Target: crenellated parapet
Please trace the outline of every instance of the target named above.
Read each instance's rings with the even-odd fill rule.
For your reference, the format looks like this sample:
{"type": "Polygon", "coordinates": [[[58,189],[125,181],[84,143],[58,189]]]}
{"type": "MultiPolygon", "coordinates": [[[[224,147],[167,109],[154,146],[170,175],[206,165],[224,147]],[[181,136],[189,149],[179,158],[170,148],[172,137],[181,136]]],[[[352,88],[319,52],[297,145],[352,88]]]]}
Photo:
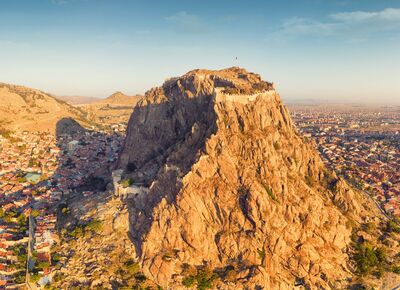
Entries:
{"type": "Polygon", "coordinates": [[[215,102],[232,102],[236,103],[247,104],[256,100],[258,97],[266,99],[271,99],[275,96],[275,91],[273,90],[265,91],[261,92],[257,92],[253,94],[232,94],[224,92],[225,88],[223,87],[217,87],[214,91],[214,96],[215,102]]]}

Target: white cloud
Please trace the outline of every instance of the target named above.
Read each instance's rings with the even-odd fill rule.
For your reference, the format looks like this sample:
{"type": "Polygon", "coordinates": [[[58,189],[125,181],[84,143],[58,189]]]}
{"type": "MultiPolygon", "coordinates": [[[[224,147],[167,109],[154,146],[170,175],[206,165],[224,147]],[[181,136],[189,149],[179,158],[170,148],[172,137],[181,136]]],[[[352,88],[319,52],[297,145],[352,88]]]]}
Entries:
{"type": "Polygon", "coordinates": [[[69,3],[69,1],[67,0],[51,0],[52,3],[56,5],[64,5],[69,3]]]}
{"type": "Polygon", "coordinates": [[[363,43],[368,41],[368,39],[366,38],[358,37],[360,38],[355,37],[354,38],[350,38],[345,41],[346,43],[351,44],[358,44],[363,43]]]}
{"type": "Polygon", "coordinates": [[[400,9],[392,8],[388,8],[383,10],[374,12],[358,11],[350,12],[346,12],[336,13],[329,16],[334,20],[347,23],[354,22],[368,22],[375,21],[393,23],[391,22],[396,22],[400,23],[400,9]]]}
{"type": "Polygon", "coordinates": [[[182,11],[170,16],[165,18],[167,21],[173,24],[175,28],[178,32],[187,33],[203,33],[209,31],[209,26],[199,17],[197,15],[188,13],[184,11],[182,11]]]}
{"type": "Polygon", "coordinates": [[[335,32],[337,28],[337,24],[333,23],[326,23],[317,21],[307,18],[299,18],[295,17],[290,19],[285,20],[279,30],[280,33],[286,35],[330,35],[335,32]]]}
{"type": "Polygon", "coordinates": [[[64,5],[71,4],[71,3],[80,1],[81,2],[90,1],[88,0],[50,0],[51,3],[55,5],[64,5]]]}
{"type": "Polygon", "coordinates": [[[344,38],[347,43],[358,43],[367,41],[369,37],[375,33],[392,32],[400,29],[400,9],[388,8],[383,10],[370,12],[364,11],[342,12],[328,15],[325,20],[317,20],[309,18],[300,18],[296,17],[285,20],[274,33],[274,37],[285,38],[291,38],[305,36],[324,37],[336,35],[344,38]]]}

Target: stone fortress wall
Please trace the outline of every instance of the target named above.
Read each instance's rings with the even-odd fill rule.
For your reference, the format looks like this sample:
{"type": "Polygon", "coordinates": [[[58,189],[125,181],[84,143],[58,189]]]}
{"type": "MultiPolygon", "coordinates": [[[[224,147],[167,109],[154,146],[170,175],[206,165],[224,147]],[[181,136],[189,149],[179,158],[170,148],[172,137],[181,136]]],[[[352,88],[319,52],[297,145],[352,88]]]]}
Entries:
{"type": "Polygon", "coordinates": [[[138,195],[145,194],[150,190],[146,187],[142,186],[138,184],[133,184],[130,186],[126,187],[122,186],[121,182],[123,173],[123,169],[119,169],[112,172],[112,178],[114,189],[114,195],[120,197],[121,199],[125,199],[133,197],[138,195]]]}
{"type": "Polygon", "coordinates": [[[256,93],[247,95],[245,94],[229,94],[221,92],[226,88],[221,87],[217,87],[214,91],[214,98],[216,103],[223,102],[227,102],[225,101],[244,104],[247,104],[254,101],[258,97],[264,98],[266,99],[270,99],[274,97],[275,92],[274,90],[261,92],[256,93]]]}

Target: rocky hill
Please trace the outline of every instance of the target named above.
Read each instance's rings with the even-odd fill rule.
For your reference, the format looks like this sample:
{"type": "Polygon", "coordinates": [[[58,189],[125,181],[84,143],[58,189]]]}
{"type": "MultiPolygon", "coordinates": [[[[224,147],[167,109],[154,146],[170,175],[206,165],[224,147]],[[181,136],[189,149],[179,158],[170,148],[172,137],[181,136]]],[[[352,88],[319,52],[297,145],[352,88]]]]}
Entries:
{"type": "Polygon", "coordinates": [[[132,96],[128,96],[124,94],[121,92],[115,92],[115,93],[106,98],[106,99],[98,101],[98,103],[113,105],[129,105],[133,106],[143,97],[139,95],[132,96]]]}
{"type": "Polygon", "coordinates": [[[129,122],[126,140],[113,176],[114,189],[96,197],[83,197],[78,194],[66,201],[67,214],[61,211],[58,219],[62,242],[56,250],[62,257],[52,285],[56,289],[68,289],[76,287],[106,289],[368,289],[391,289],[400,283],[398,275],[389,272],[400,273],[399,242],[400,227],[389,221],[366,195],[354,189],[324,166],[312,142],[300,136],[272,84],[262,80],[259,75],[235,67],[218,71],[194,70],[180,77],[168,80],[160,87],[151,89],[135,107],[129,122]],[[103,229],[92,230],[94,221],[101,221],[103,229]]]}
{"type": "MultiPolygon", "coordinates": [[[[296,130],[286,108],[282,103],[272,84],[264,81],[257,75],[236,67],[218,71],[196,70],[165,82],[162,87],[151,89],[137,105],[129,122],[126,140],[118,165],[124,172],[123,179],[128,180],[139,190],[127,197],[131,238],[144,273],[151,280],[168,289],[178,289],[203,285],[223,289],[293,289],[298,286],[310,289],[342,289],[357,281],[353,242],[359,238],[356,233],[366,224],[383,225],[386,221],[374,204],[362,194],[350,188],[347,183],[325,168],[312,142],[301,137],[296,130]]],[[[369,236],[374,242],[381,232],[377,231],[369,236]]]]}
{"type": "Polygon", "coordinates": [[[89,125],[86,119],[86,115],[82,110],[73,107],[65,102],[58,99],[48,94],[38,90],[20,86],[0,83],[0,126],[11,130],[42,131],[49,131],[54,132],[58,121],[63,118],[72,118],[84,125],[89,125]]]}

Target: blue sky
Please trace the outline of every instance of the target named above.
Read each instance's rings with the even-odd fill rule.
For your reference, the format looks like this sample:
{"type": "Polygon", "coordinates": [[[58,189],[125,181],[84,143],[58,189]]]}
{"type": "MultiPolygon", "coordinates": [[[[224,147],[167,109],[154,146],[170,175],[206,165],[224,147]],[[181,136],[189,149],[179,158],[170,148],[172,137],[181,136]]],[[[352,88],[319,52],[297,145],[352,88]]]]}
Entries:
{"type": "Polygon", "coordinates": [[[335,101],[400,102],[400,1],[379,0],[329,0],[223,1],[193,0],[179,1],[89,0],[1,0],[0,5],[0,81],[30,86],[58,95],[79,95],[104,97],[118,90],[129,94],[142,93],[151,87],[159,85],[168,77],[180,75],[194,68],[218,69],[236,65],[261,74],[264,79],[275,82],[278,90],[284,99],[314,99],[335,101]]]}

